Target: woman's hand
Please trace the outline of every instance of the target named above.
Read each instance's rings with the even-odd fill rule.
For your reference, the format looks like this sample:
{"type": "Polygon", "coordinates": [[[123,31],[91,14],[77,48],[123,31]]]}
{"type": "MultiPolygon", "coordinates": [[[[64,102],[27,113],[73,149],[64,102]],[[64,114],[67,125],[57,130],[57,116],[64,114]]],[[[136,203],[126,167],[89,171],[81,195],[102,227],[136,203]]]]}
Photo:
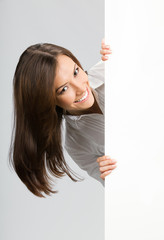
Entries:
{"type": "Polygon", "coordinates": [[[100,177],[104,180],[106,176],[110,174],[112,171],[113,170],[117,167],[116,166],[117,161],[113,159],[112,160],[109,156],[105,156],[104,154],[104,156],[97,158],[97,161],[99,165],[99,168],[101,173],[100,177]]]}
{"type": "Polygon", "coordinates": [[[105,39],[102,39],[101,46],[100,54],[102,55],[101,59],[104,61],[108,60],[108,56],[105,55],[110,54],[112,53],[112,51],[110,47],[110,46],[105,44],[105,39]]]}

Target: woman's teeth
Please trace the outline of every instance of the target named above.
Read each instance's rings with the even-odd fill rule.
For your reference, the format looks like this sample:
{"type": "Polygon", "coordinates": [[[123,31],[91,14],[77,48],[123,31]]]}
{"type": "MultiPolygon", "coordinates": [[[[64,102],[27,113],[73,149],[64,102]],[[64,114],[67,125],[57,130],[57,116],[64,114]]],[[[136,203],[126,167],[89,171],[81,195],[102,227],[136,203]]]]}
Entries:
{"type": "Polygon", "coordinates": [[[84,96],[80,99],[74,102],[80,102],[84,100],[84,98],[85,100],[88,95],[88,91],[86,89],[86,92],[84,96]]]}

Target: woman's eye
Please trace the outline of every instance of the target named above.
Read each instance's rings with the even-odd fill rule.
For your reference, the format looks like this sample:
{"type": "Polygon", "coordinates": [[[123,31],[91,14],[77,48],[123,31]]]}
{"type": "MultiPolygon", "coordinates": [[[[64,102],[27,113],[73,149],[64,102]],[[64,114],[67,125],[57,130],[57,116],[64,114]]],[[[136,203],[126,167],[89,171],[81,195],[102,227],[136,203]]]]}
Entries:
{"type": "Polygon", "coordinates": [[[79,71],[79,67],[77,67],[74,72],[74,76],[76,77],[79,71]]]}
{"type": "Polygon", "coordinates": [[[66,86],[65,86],[60,93],[61,94],[65,92],[66,91],[68,87],[66,86]]]}

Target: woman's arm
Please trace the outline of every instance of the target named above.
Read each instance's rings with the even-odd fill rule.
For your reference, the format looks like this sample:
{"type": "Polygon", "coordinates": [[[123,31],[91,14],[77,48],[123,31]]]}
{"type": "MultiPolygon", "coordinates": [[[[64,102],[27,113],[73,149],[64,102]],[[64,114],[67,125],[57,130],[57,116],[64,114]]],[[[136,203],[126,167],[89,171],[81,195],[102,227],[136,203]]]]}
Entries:
{"type": "MultiPolygon", "coordinates": [[[[116,167],[116,165],[117,161],[113,159],[112,160],[109,156],[105,156],[104,154],[104,156],[97,158],[97,161],[99,165],[99,169],[101,174],[100,177],[104,180],[106,176],[110,174],[116,167]]],[[[110,46],[105,44],[105,39],[102,39],[101,46],[100,54],[103,56],[101,58],[103,62],[104,61],[108,60],[108,56],[107,55],[112,53],[112,51],[110,47],[110,46]]]]}

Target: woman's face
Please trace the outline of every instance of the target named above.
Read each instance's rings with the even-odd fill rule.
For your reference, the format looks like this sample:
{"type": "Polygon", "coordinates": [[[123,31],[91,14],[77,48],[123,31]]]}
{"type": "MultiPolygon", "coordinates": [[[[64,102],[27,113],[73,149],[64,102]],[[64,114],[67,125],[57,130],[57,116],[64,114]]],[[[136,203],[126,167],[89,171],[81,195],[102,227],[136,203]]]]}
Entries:
{"type": "Polygon", "coordinates": [[[56,104],[67,111],[72,114],[82,114],[89,108],[94,104],[94,99],[89,83],[87,74],[75,63],[72,59],[65,55],[59,55],[58,58],[58,63],[56,71],[56,75],[54,83],[54,86],[56,98],[56,104]]]}

